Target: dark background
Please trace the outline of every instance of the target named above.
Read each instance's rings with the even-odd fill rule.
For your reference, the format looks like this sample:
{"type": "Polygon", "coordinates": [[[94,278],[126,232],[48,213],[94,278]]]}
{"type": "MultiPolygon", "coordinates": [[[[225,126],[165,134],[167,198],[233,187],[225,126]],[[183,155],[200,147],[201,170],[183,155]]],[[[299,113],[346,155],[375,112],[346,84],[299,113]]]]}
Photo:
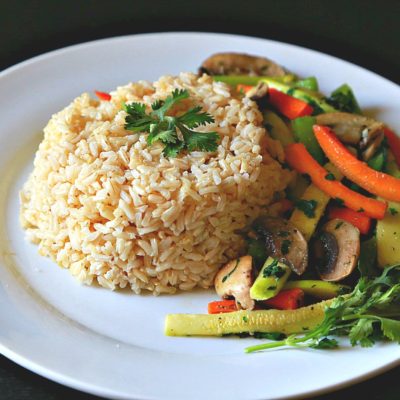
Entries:
{"type": "MultiPolygon", "coordinates": [[[[118,1],[88,0],[63,2],[55,0],[31,1],[12,1],[0,0],[0,70],[38,54],[73,44],[107,37],[146,32],[181,31],[201,31],[233,33],[267,38],[295,44],[321,51],[355,63],[373,71],[395,82],[400,83],[400,21],[400,1],[393,0],[325,1],[321,0],[299,1],[278,0],[270,1],[233,0],[229,1],[182,1],[176,0],[118,1]]],[[[0,356],[0,400],[12,400],[96,399],[91,396],[71,390],[33,374],[0,356]]],[[[378,377],[332,394],[318,397],[324,400],[355,399],[363,398],[391,400],[400,399],[398,380],[400,376],[400,366],[378,377]]],[[[329,368],[328,364],[320,368],[329,368]]]]}

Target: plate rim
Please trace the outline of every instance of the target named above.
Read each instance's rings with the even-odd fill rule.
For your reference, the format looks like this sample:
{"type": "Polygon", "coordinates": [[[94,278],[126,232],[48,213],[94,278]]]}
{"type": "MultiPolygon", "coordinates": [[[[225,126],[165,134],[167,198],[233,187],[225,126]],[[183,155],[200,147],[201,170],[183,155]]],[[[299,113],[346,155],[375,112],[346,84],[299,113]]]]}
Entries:
{"type": "MultiPolygon", "coordinates": [[[[356,68],[372,75],[399,89],[399,85],[389,79],[363,67],[327,53],[290,43],[255,36],[245,35],[240,35],[228,33],[192,31],[167,31],[163,32],[153,32],[116,36],[77,43],[40,54],[8,67],[0,72],[0,81],[9,75],[19,71],[24,68],[36,63],[41,62],[66,53],[87,47],[98,46],[114,41],[127,40],[140,37],[175,35],[182,36],[194,35],[211,36],[216,35],[234,39],[241,38],[246,38],[250,40],[257,40],[277,45],[282,45],[291,47],[300,50],[311,52],[317,55],[331,58],[333,60],[343,63],[352,68],[356,68]]],[[[18,353],[9,348],[0,342],[0,353],[10,360],[27,369],[50,380],[81,391],[99,396],[106,396],[115,398],[116,393],[112,390],[107,393],[104,389],[89,382],[85,382],[69,377],[45,367],[18,353]]],[[[303,392],[289,397],[292,398],[301,398],[305,396],[314,396],[333,391],[342,389],[351,385],[359,383],[383,373],[400,365],[400,358],[378,368],[353,378],[318,389],[303,392]]],[[[129,398],[124,396],[116,398],[129,398]]]]}

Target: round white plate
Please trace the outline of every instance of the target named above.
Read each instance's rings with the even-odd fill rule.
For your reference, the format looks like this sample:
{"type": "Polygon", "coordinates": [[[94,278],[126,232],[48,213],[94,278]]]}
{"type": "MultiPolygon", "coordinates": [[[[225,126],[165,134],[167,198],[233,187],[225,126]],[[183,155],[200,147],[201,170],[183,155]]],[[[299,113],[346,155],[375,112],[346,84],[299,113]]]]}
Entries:
{"type": "Polygon", "coordinates": [[[62,49],[30,60],[9,69],[0,74],[0,91],[2,98],[0,119],[0,352],[29,369],[58,382],[91,393],[113,398],[146,399],[262,399],[300,397],[341,387],[373,375],[398,364],[400,357],[400,346],[393,344],[379,344],[370,349],[352,348],[347,345],[336,351],[297,350],[293,349],[246,355],[243,351],[245,346],[260,342],[254,339],[172,338],[163,336],[164,316],[168,313],[189,312],[205,312],[208,300],[217,298],[212,292],[201,291],[170,296],[137,296],[125,291],[113,292],[98,288],[80,286],[69,273],[37,254],[37,248],[26,241],[18,222],[18,192],[32,167],[33,154],[41,138],[40,132],[52,114],[65,106],[83,91],[108,90],[131,81],[143,79],[153,80],[162,75],[196,70],[201,61],[212,53],[220,51],[238,51],[268,56],[301,76],[318,76],[323,91],[328,92],[346,81],[352,85],[363,108],[400,130],[400,90],[395,84],[370,72],[341,60],[296,46],[260,39],[229,35],[197,33],[164,33],[131,36],[102,40],[62,49]]]}

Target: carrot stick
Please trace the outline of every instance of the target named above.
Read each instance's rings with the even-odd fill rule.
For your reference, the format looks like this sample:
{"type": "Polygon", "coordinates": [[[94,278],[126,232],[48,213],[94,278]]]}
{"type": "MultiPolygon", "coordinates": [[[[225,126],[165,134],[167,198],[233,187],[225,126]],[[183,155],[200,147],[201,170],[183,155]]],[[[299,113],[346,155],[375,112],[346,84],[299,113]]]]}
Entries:
{"type": "Polygon", "coordinates": [[[293,310],[298,308],[302,306],[304,298],[304,291],[298,288],[294,288],[280,291],[277,295],[263,302],[266,305],[273,308],[281,310],[293,310]]]}
{"type": "Polygon", "coordinates": [[[285,149],[286,160],[292,168],[303,174],[308,174],[315,185],[321,190],[333,198],[339,199],[343,201],[345,206],[355,211],[363,211],[367,215],[373,218],[380,219],[384,217],[388,205],[384,202],[369,198],[351,190],[340,182],[336,180],[330,180],[330,175],[327,170],[322,167],[309,153],[304,145],[300,143],[289,144],[285,149]]]}
{"type": "Polygon", "coordinates": [[[367,234],[371,227],[371,218],[364,214],[350,209],[345,207],[344,208],[336,207],[332,207],[329,211],[329,219],[335,219],[335,218],[344,220],[350,223],[359,229],[362,234],[367,234]]]}
{"type": "Polygon", "coordinates": [[[111,95],[108,93],[99,91],[95,91],[96,96],[101,100],[108,101],[112,100],[111,99],[111,95]]]}
{"type": "Polygon", "coordinates": [[[330,160],[342,173],[346,177],[364,189],[374,194],[387,200],[396,201],[400,201],[400,180],[389,175],[372,169],[366,163],[359,160],[352,154],[329,128],[325,126],[314,125],[313,129],[316,137],[322,149],[330,160]]]}
{"type": "Polygon", "coordinates": [[[290,119],[296,119],[294,118],[310,115],[313,113],[313,108],[306,102],[288,95],[273,88],[269,88],[268,92],[269,96],[268,99],[269,103],[275,107],[279,112],[285,116],[290,119]]]}
{"type": "Polygon", "coordinates": [[[390,148],[393,154],[397,164],[400,168],[400,138],[390,129],[386,127],[384,129],[384,134],[387,139],[390,148]]]}
{"type": "Polygon", "coordinates": [[[237,311],[237,308],[235,300],[223,300],[221,301],[214,301],[209,303],[208,306],[208,313],[211,314],[225,313],[230,312],[237,311]]]}

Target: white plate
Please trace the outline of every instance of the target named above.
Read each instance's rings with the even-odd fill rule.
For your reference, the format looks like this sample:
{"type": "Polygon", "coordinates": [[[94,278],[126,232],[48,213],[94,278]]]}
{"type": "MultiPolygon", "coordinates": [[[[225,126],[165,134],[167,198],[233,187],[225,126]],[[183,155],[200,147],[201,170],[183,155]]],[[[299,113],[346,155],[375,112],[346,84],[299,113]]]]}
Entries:
{"type": "Polygon", "coordinates": [[[52,114],[62,108],[83,91],[108,90],[125,83],[141,79],[153,80],[164,74],[176,74],[182,71],[194,71],[204,58],[216,51],[241,51],[268,56],[302,76],[318,76],[323,91],[328,92],[346,81],[352,85],[362,106],[399,130],[400,90],[395,84],[361,68],[335,58],[291,45],[254,38],[217,34],[181,33],[166,33],[131,36],[98,41],[71,47],[40,56],[4,71],[0,76],[0,91],[2,98],[0,113],[0,214],[0,351],[6,356],[29,369],[58,382],[90,393],[116,398],[153,399],[265,399],[308,395],[347,385],[397,365],[400,358],[400,347],[393,344],[381,344],[369,349],[352,348],[345,344],[339,351],[282,350],[249,355],[243,353],[244,346],[260,342],[254,339],[170,338],[163,335],[164,314],[178,312],[205,312],[207,302],[216,296],[209,292],[186,293],[173,296],[138,296],[125,292],[111,292],[104,289],[79,286],[69,273],[37,254],[37,248],[26,241],[18,222],[18,191],[31,168],[34,151],[40,140],[40,132],[52,114]]]}

